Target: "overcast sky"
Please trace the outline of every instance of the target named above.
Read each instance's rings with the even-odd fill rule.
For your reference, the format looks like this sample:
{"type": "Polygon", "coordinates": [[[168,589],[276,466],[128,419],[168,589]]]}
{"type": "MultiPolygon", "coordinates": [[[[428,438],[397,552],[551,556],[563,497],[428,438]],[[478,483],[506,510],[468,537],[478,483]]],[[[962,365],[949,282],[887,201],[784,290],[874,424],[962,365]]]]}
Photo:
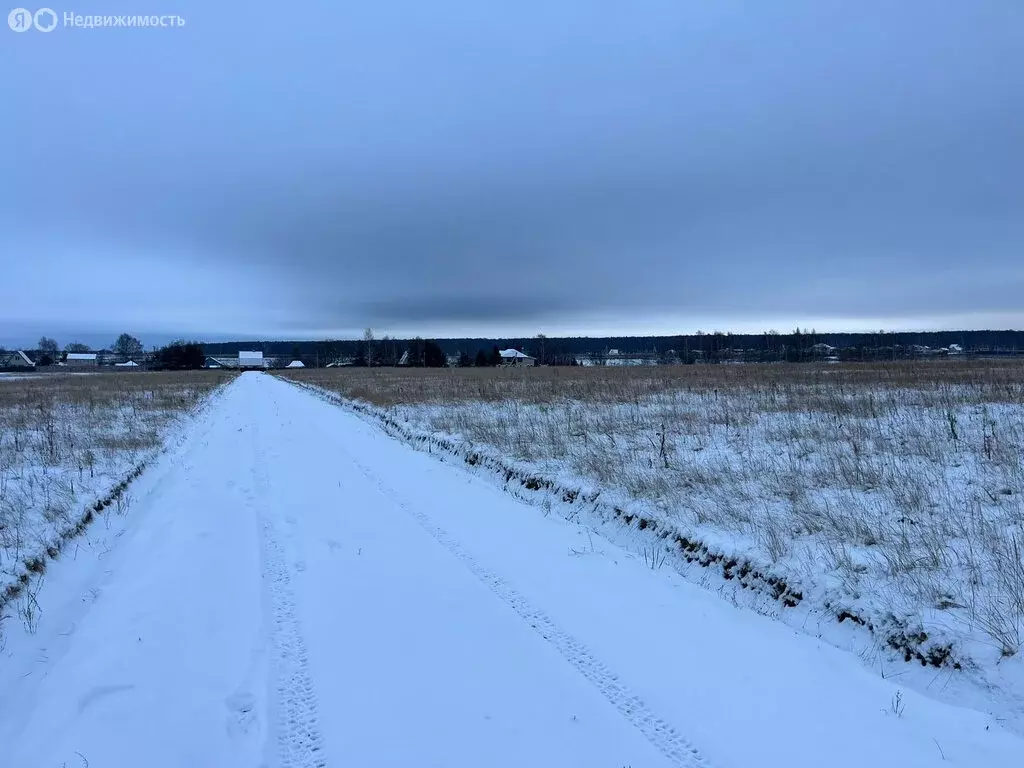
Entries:
{"type": "Polygon", "coordinates": [[[44,333],[105,339],[124,329],[148,337],[356,336],[365,325],[397,335],[495,335],[791,330],[796,324],[830,330],[1024,327],[1024,4],[1019,0],[629,0],[316,0],[298,4],[197,0],[107,0],[53,9],[81,14],[179,14],[182,28],[0,30],[0,274],[0,343],[31,343],[44,333]]]}

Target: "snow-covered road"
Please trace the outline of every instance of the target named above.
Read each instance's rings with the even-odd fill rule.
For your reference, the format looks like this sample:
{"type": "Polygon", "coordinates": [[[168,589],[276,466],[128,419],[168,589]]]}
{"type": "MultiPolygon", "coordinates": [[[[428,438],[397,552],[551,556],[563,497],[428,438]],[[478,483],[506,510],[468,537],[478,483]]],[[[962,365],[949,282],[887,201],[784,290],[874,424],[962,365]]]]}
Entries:
{"type": "Polygon", "coordinates": [[[135,484],[136,504],[97,556],[67,554],[49,569],[38,601],[43,610],[35,636],[12,636],[0,661],[0,766],[112,768],[300,768],[353,766],[790,768],[1024,765],[1024,743],[982,713],[937,702],[872,673],[851,656],[728,602],[541,510],[514,500],[494,485],[392,440],[358,417],[266,374],[245,373],[230,386],[184,440],[135,484]]]}

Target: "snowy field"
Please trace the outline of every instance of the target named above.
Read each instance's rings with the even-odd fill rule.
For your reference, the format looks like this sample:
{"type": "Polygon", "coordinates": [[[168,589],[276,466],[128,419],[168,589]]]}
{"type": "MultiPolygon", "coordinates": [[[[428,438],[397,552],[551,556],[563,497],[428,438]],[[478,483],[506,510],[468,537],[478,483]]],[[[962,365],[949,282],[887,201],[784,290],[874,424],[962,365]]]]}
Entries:
{"type": "MultiPolygon", "coordinates": [[[[1024,364],[953,362],[856,366],[691,366],[653,369],[359,370],[289,372],[287,376],[375,406],[371,413],[396,419],[406,434],[447,437],[472,461],[483,455],[532,477],[552,480],[560,493],[569,488],[621,512],[630,531],[611,535],[659,568],[671,564],[712,589],[858,653],[867,665],[886,674],[912,675],[918,686],[1000,712],[1024,726],[1024,562],[1024,364]],[[750,598],[751,574],[780,579],[774,605],[750,598]]],[[[563,514],[588,516],[578,505],[561,505],[563,514]]]]}
{"type": "MultiPolygon", "coordinates": [[[[103,503],[120,484],[153,457],[170,427],[214,388],[231,377],[222,374],[202,372],[194,374],[169,374],[13,375],[0,379],[0,601],[0,635],[5,621],[19,618],[30,626],[38,620],[37,591],[42,581],[28,576],[44,572],[48,560],[91,521],[95,502],[103,503]]],[[[111,499],[105,516],[126,514],[133,501],[130,490],[111,499]]]]}
{"type": "MultiPolygon", "coordinates": [[[[659,569],[586,526],[522,502],[463,463],[443,462],[386,435],[373,419],[263,373],[247,372],[202,406],[201,416],[183,420],[171,444],[131,486],[137,500],[126,515],[112,517],[110,542],[56,559],[47,570],[43,611],[33,634],[14,626],[0,660],[0,766],[148,768],[339,768],[350,765],[431,768],[750,768],[865,768],[987,768],[1020,764],[1024,741],[995,716],[919,693],[898,674],[882,677],[852,655],[782,623],[733,604],[667,568],[659,569]]],[[[89,543],[102,537],[95,524],[81,538],[89,543]]]]}

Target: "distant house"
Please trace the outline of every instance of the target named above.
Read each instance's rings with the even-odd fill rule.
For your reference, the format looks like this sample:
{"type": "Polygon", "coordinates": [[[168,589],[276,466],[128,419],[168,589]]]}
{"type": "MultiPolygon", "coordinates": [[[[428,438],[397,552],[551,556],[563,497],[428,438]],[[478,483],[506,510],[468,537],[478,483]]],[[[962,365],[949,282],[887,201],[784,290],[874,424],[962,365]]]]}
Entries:
{"type": "Polygon", "coordinates": [[[127,360],[129,361],[114,364],[114,367],[119,369],[130,370],[140,368],[139,364],[131,360],[127,360]]]}
{"type": "Polygon", "coordinates": [[[532,366],[536,364],[536,359],[518,350],[510,348],[499,352],[502,364],[512,366],[532,366]]]}
{"type": "Polygon", "coordinates": [[[266,366],[262,351],[239,351],[238,356],[238,367],[243,369],[248,368],[265,368],[266,366]]]}
{"type": "Polygon", "coordinates": [[[299,368],[303,368],[305,367],[304,363],[298,360],[294,360],[284,367],[294,369],[299,368]]]}
{"type": "Polygon", "coordinates": [[[66,363],[68,367],[96,367],[98,364],[98,357],[97,353],[68,353],[66,357],[66,363]]]}
{"type": "Polygon", "coordinates": [[[35,367],[35,363],[22,351],[14,351],[10,352],[0,353],[0,368],[7,368],[30,369],[35,367]]]}

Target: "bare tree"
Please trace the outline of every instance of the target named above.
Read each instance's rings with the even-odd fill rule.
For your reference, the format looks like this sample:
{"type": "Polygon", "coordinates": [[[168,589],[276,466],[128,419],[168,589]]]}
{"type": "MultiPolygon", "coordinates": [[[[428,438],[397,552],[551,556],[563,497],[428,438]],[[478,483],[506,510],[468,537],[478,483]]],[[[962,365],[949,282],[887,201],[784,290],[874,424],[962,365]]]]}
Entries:
{"type": "Polygon", "coordinates": [[[364,330],[363,339],[366,344],[366,359],[368,367],[372,366],[372,358],[374,335],[372,329],[368,327],[364,330]]]}

